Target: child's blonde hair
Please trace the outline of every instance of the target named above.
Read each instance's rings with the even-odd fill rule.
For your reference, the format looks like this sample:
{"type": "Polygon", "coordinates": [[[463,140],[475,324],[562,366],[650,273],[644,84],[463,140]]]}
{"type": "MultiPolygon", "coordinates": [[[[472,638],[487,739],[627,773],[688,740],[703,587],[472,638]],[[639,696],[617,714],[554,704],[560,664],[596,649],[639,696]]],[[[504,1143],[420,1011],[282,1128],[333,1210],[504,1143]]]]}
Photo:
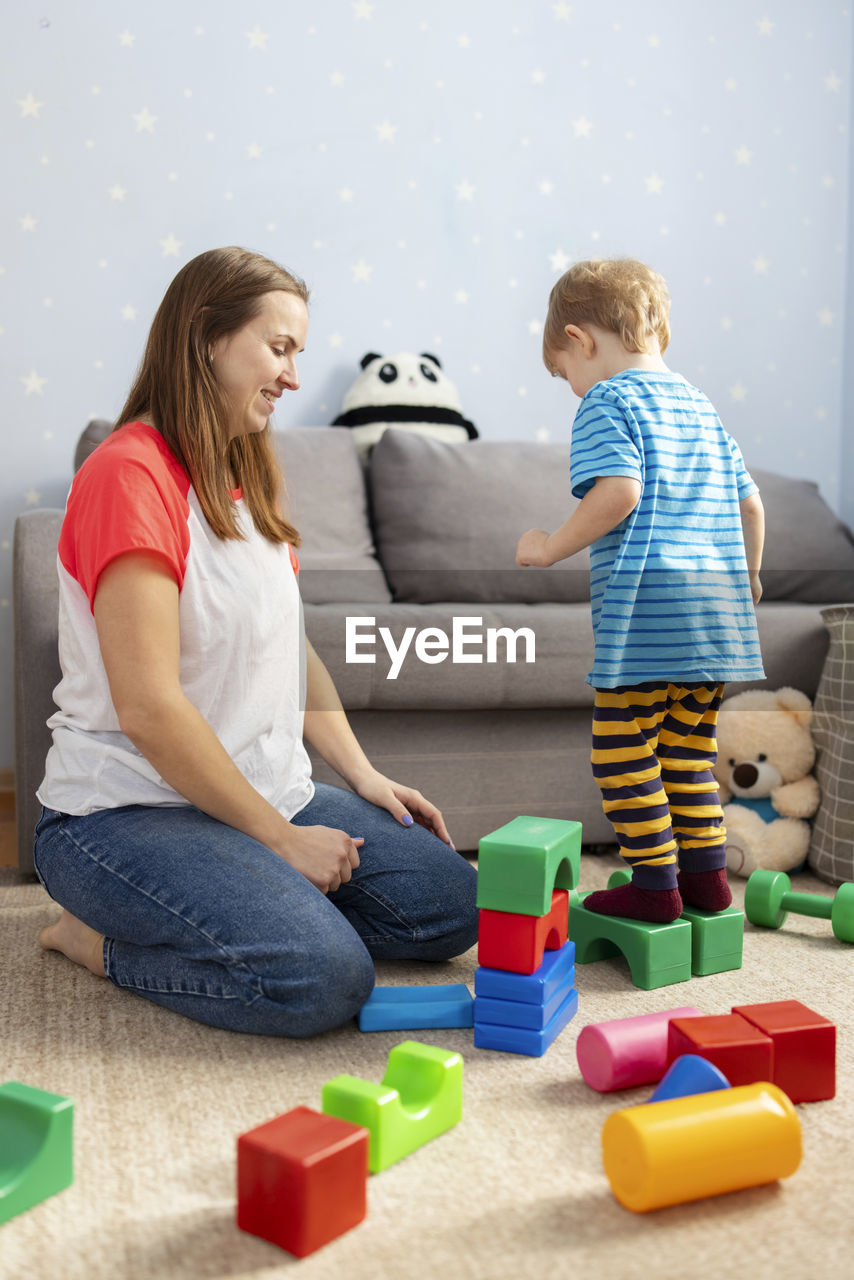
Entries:
{"type": "Polygon", "coordinates": [[[669,316],[671,300],[664,277],[636,259],[591,259],[576,263],[558,280],[551,291],[543,337],[543,358],[547,368],[552,369],[550,356],[567,346],[565,325],[594,324],[616,334],[628,351],[638,353],[647,351],[650,339],[654,336],[662,353],[667,349],[670,336],[669,316]]]}

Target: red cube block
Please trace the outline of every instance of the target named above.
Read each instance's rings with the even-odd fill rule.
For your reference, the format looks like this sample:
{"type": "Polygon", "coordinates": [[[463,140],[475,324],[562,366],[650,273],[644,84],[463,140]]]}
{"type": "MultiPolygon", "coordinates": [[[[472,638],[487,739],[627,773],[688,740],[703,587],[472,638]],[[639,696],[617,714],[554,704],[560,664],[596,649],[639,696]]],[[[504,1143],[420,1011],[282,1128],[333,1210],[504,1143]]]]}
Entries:
{"type": "Polygon", "coordinates": [[[238,1190],[237,1224],[240,1229],[270,1241],[298,1257],[306,1256],[362,1221],[366,1215],[369,1133],[364,1127],[299,1106],[237,1138],[237,1168],[238,1190]]]}
{"type": "Polygon", "coordinates": [[[736,1013],[725,1015],[670,1020],[668,1031],[668,1064],[683,1054],[696,1054],[706,1059],[719,1068],[733,1086],[745,1085],[759,1081],[773,1081],[774,1047],[772,1039],[736,1013]]]}
{"type": "Polygon", "coordinates": [[[733,1011],[771,1038],[774,1044],[774,1083],[787,1093],[793,1103],[808,1102],[829,1099],[835,1097],[835,1072],[836,1028],[834,1023],[794,1000],[733,1007],[733,1011]]]}
{"type": "Polygon", "coordinates": [[[478,964],[483,967],[531,975],[542,963],[545,949],[558,950],[568,939],[568,891],[556,889],[552,894],[550,911],[545,915],[538,917],[483,908],[479,912],[478,947],[478,964]]]}

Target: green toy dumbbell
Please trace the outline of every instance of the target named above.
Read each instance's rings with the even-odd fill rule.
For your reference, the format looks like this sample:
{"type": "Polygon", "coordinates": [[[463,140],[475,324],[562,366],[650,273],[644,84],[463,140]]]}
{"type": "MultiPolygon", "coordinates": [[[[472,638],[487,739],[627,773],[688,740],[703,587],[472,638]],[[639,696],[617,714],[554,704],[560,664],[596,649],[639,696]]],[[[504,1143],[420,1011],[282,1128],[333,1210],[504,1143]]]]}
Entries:
{"type": "Polygon", "coordinates": [[[745,891],[744,911],[748,920],[755,925],[776,929],[782,926],[789,912],[812,917],[830,919],[833,932],[836,938],[843,942],[854,943],[854,883],[850,882],[841,885],[832,899],[817,894],[792,892],[790,878],[784,873],[761,869],[753,872],[748,880],[745,891]]]}

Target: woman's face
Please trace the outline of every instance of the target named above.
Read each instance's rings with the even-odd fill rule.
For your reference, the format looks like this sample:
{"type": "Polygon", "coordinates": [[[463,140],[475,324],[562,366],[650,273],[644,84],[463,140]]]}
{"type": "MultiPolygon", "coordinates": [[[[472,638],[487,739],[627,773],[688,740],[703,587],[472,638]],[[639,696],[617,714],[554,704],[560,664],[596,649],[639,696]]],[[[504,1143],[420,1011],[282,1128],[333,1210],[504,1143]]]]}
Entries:
{"type": "Polygon", "coordinates": [[[229,438],[260,432],[265,428],[284,389],[297,390],[300,384],[295,359],[304,348],[308,327],[307,307],[300,297],[278,289],[262,296],[258,314],[239,330],[218,340],[211,349],[212,368],[229,406],[229,438]]]}

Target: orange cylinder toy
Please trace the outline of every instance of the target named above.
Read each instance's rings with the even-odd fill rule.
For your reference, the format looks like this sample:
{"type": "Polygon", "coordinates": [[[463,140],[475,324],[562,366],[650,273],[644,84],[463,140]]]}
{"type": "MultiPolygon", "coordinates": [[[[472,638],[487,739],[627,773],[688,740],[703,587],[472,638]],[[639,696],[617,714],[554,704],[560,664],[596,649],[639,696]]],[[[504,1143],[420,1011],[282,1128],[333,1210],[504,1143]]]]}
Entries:
{"type": "Polygon", "coordinates": [[[772,1083],[760,1082],[727,1090],[636,1106],[618,1111],[607,1118],[602,1131],[603,1164],[615,1197],[626,1209],[642,1212],[767,1183],[792,1175],[799,1166],[802,1152],[800,1121],[788,1096],[772,1083]]]}

